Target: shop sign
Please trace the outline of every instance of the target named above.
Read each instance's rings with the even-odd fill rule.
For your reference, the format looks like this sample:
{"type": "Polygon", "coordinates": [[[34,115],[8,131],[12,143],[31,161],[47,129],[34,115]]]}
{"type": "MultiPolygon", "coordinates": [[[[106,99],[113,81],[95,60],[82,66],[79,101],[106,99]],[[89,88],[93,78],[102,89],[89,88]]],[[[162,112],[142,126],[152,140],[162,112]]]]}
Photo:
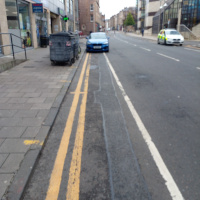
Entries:
{"type": "Polygon", "coordinates": [[[58,8],[58,14],[62,16],[65,16],[66,14],[65,10],[64,10],[60,8],[58,8]]]}
{"type": "Polygon", "coordinates": [[[37,4],[32,4],[33,13],[43,13],[43,4],[41,3],[35,3],[37,4]]]}

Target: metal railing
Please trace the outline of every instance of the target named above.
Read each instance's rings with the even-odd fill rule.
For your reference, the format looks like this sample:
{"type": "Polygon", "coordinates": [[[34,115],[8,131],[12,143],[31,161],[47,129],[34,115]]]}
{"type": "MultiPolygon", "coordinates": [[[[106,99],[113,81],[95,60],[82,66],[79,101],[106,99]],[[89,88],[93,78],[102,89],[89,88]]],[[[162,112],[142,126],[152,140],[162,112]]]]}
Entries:
{"type": "Polygon", "coordinates": [[[177,31],[178,29],[180,33],[181,32],[184,36],[184,38],[189,39],[193,38],[191,39],[197,39],[198,38],[188,27],[183,24],[180,24],[179,28],[177,24],[177,31]]]}
{"type": "Polygon", "coordinates": [[[5,45],[0,45],[0,48],[4,47],[11,46],[12,48],[13,59],[15,60],[15,57],[14,46],[19,48],[24,49],[25,55],[25,59],[27,60],[26,48],[25,43],[25,39],[22,38],[14,34],[10,33],[0,33],[0,35],[7,35],[5,34],[10,35],[10,40],[11,44],[5,45]],[[24,47],[15,45],[14,43],[13,45],[13,36],[14,36],[22,40],[23,41],[22,45],[23,43],[24,47]]]}

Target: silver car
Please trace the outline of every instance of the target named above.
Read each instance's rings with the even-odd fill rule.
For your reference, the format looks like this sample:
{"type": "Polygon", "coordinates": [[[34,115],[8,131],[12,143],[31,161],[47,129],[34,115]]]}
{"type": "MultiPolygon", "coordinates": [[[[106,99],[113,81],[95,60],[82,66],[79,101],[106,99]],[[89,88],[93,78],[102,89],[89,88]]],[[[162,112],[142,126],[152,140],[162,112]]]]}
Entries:
{"type": "Polygon", "coordinates": [[[179,44],[181,47],[184,42],[184,38],[183,37],[177,30],[173,29],[162,29],[158,35],[157,43],[160,44],[179,44]]]}

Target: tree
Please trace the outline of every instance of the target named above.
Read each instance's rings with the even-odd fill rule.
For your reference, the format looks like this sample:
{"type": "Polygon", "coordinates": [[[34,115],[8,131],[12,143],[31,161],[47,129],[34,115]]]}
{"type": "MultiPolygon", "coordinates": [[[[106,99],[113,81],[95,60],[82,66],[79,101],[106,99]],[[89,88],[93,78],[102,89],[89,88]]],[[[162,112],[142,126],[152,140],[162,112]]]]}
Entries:
{"type": "Polygon", "coordinates": [[[133,17],[131,13],[129,12],[125,21],[124,20],[124,25],[127,26],[131,25],[135,25],[135,22],[133,17]]]}

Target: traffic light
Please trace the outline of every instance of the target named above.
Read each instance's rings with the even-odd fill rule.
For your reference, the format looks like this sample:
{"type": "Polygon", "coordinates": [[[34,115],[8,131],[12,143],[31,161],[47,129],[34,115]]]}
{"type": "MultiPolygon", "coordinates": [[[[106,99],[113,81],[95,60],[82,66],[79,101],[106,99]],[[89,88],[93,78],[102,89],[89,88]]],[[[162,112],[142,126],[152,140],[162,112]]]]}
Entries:
{"type": "Polygon", "coordinates": [[[63,19],[66,23],[69,19],[66,15],[63,17],[63,19]]]}

